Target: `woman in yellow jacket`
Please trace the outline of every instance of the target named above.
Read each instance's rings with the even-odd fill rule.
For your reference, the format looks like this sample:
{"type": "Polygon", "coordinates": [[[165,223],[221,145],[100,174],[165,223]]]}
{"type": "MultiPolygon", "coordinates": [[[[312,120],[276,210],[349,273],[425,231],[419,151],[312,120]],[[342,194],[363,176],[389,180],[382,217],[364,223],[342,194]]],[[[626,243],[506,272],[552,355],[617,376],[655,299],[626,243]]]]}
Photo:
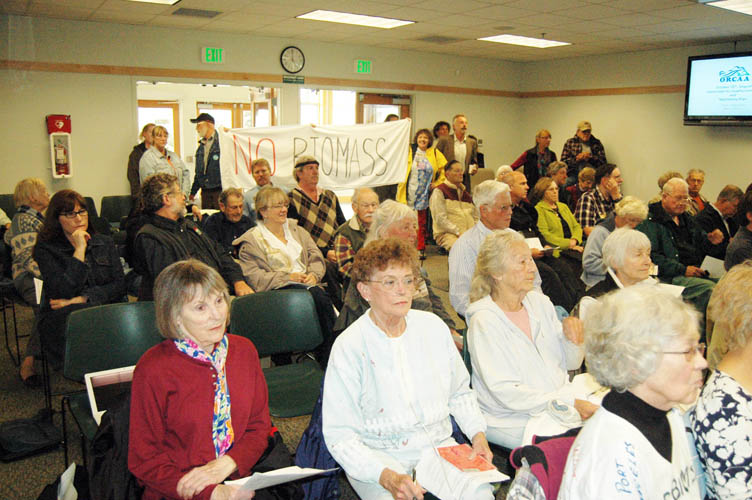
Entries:
{"type": "Polygon", "coordinates": [[[397,201],[408,205],[417,211],[418,219],[418,249],[422,254],[425,249],[425,241],[427,230],[427,216],[431,188],[445,181],[444,170],[447,161],[441,152],[432,147],[433,139],[431,132],[427,129],[421,129],[416,134],[408,156],[408,165],[405,182],[399,184],[397,194],[397,201]]]}
{"type": "Polygon", "coordinates": [[[553,256],[557,258],[561,257],[563,263],[567,264],[575,276],[580,276],[582,272],[582,256],[583,248],[582,243],[583,231],[581,226],[574,217],[567,205],[558,201],[558,186],[551,177],[541,177],[531,191],[530,201],[535,207],[538,215],[537,226],[545,241],[540,243],[552,245],[555,249],[553,256]]]}

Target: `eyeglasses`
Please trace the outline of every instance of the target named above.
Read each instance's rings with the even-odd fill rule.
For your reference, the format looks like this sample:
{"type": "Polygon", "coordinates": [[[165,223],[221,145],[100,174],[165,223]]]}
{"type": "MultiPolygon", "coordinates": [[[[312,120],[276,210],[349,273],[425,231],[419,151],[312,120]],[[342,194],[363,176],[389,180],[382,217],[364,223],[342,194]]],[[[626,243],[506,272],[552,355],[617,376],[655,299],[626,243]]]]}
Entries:
{"type": "Polygon", "coordinates": [[[701,357],[705,354],[706,344],[704,343],[699,343],[696,345],[691,347],[685,351],[663,351],[663,354],[683,354],[687,361],[691,361],[698,353],[701,357]]]}
{"type": "Polygon", "coordinates": [[[88,210],[84,208],[81,209],[77,211],[61,212],[62,216],[69,219],[73,219],[80,215],[81,216],[83,217],[88,215],[88,210]]]}
{"type": "Polygon", "coordinates": [[[377,203],[358,203],[359,207],[365,209],[374,209],[378,208],[379,204],[377,203]]]}
{"type": "Polygon", "coordinates": [[[512,205],[504,205],[498,206],[492,205],[492,209],[496,211],[503,212],[512,211],[513,207],[512,205]]]}
{"type": "Polygon", "coordinates": [[[691,202],[691,198],[683,196],[668,195],[670,196],[669,197],[677,203],[689,203],[691,202]]]}
{"type": "Polygon", "coordinates": [[[409,276],[401,279],[401,280],[394,278],[388,277],[381,280],[363,280],[370,283],[377,283],[381,284],[383,288],[387,291],[393,291],[396,287],[400,281],[405,289],[413,288],[416,284],[416,280],[413,276],[409,276]]]}
{"type": "Polygon", "coordinates": [[[289,203],[284,203],[280,204],[270,205],[264,208],[264,210],[269,210],[269,209],[273,210],[277,210],[286,209],[289,207],[289,203]]]}

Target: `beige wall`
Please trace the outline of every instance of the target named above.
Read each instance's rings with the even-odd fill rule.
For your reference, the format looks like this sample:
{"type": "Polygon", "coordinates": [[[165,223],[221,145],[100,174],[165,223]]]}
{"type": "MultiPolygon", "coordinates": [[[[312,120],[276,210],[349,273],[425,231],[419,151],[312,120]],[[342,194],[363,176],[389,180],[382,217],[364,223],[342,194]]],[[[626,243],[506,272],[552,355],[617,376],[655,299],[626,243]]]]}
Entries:
{"type": "MultiPolygon", "coordinates": [[[[0,15],[0,48],[2,59],[280,74],[279,51],[292,42],[303,48],[307,58],[304,76],[354,79],[353,59],[364,58],[374,60],[372,80],[512,91],[580,89],[684,84],[687,55],[731,51],[730,44],[530,63],[517,63],[319,42],[254,37],[219,33],[201,33],[200,40],[193,31],[0,15]],[[221,67],[200,64],[199,47],[208,45],[224,47],[228,62],[221,67]]],[[[439,118],[448,120],[457,112],[467,113],[471,131],[485,142],[483,147],[489,167],[511,162],[525,149],[531,147],[536,130],[549,127],[553,135],[552,148],[558,153],[580,119],[592,121],[595,135],[604,142],[609,159],[623,167],[626,192],[648,199],[654,193],[657,174],[670,168],[684,171],[697,165],[709,172],[705,192],[712,198],[723,185],[733,181],[744,188],[752,179],[749,157],[752,128],[712,127],[686,127],[682,124],[683,94],[666,94],[522,99],[420,91],[401,91],[413,95],[414,127],[431,127],[439,118]]],[[[0,89],[5,97],[4,114],[14,120],[5,132],[0,192],[11,192],[17,179],[36,175],[47,181],[53,190],[69,187],[98,199],[103,195],[128,193],[125,165],[137,135],[135,82],[141,77],[0,70],[0,89]],[[74,177],[52,183],[49,167],[49,149],[43,116],[53,113],[71,113],[73,124],[74,177]]],[[[282,85],[280,103],[281,124],[297,122],[297,85],[282,85]]],[[[228,81],[232,84],[263,85],[264,81],[228,81]]]]}

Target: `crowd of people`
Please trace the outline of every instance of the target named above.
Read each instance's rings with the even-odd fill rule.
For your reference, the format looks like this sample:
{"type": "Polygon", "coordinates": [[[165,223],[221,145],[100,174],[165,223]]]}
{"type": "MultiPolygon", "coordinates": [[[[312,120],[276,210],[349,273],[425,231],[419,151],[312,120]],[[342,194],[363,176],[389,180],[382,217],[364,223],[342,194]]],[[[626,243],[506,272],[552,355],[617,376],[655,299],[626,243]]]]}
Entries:
{"type": "MultiPolygon", "coordinates": [[[[351,199],[353,216],[347,221],[336,193],[319,186],[319,159],[308,155],[295,158],[293,188],[276,185],[267,160],[257,159],[249,166],[256,184],[252,189],[222,188],[219,170],[220,147],[212,116],[204,112],[193,120],[200,138],[193,177],[181,159],[167,148],[167,130],[147,124],[127,163],[134,208],[123,227],[128,234],[123,248],[95,230],[83,195],[65,188],[50,197],[41,179],[23,179],[14,190],[17,211],[4,230],[12,258],[11,278],[20,296],[34,308],[35,323],[19,375],[29,385],[36,381],[34,359],[44,354],[54,367],[63,363],[65,318],[76,309],[128,300],[126,282],[137,282],[137,300],[154,300],[163,341],[139,360],[133,381],[129,467],[145,490],[144,498],[240,498],[241,493],[221,481],[249,474],[265,452],[271,430],[266,386],[254,345],[227,331],[231,297],[284,288],[303,288],[311,294],[324,341],[313,355],[326,371],[321,404],[325,445],[361,498],[423,498],[427,492],[440,498],[493,498],[492,486],[477,475],[442,465],[433,449],[459,443],[451,423],[456,422],[476,455],[491,462],[491,443],[509,450],[523,445],[545,415],[559,415],[564,429],[582,427],[565,463],[559,498],[615,498],[619,495],[652,498],[747,498],[752,490],[752,452],[747,444],[752,426],[752,295],[752,187],[725,186],[712,203],[701,192],[706,174],[701,170],[659,176],[660,195],[648,203],[622,192],[622,169],[610,162],[589,121],[581,121],[558,157],[551,149],[551,132],[541,129],[533,145],[488,181],[470,182],[479,167],[477,140],[470,135],[465,115],[418,130],[408,155],[404,181],[392,189],[356,188],[351,199]],[[420,264],[431,241],[447,259],[450,305],[467,326],[465,337],[420,264]],[[572,371],[585,371],[603,389],[598,400],[571,379],[572,371]],[[722,260],[727,273],[720,281],[702,268],[707,256],[722,260]],[[703,389],[706,342],[712,373],[703,389]],[[44,282],[39,304],[34,294],[34,277],[44,282]],[[201,208],[219,210],[208,217],[193,203],[200,191],[201,208]],[[135,279],[125,278],[121,255],[130,265],[135,279]],[[460,355],[466,348],[470,371],[460,355]]],[[[276,365],[293,363],[292,352],[271,357],[276,365]]]]}

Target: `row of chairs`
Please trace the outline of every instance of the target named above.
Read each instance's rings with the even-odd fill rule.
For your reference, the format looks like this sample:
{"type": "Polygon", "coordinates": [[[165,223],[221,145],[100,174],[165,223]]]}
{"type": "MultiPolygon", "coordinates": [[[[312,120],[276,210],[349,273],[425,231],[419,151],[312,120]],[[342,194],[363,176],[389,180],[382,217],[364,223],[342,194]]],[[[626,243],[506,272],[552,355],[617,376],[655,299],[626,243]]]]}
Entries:
{"type": "MultiPolygon", "coordinates": [[[[99,212],[92,197],[85,197],[88,212],[92,216],[96,218],[100,217],[106,220],[112,228],[119,227],[121,220],[129,215],[133,205],[133,201],[131,195],[119,195],[115,196],[103,196],[101,203],[101,209],[99,212]]],[[[16,211],[16,208],[14,203],[12,194],[0,194],[0,207],[11,220],[16,211]]]]}
{"type": "MultiPolygon", "coordinates": [[[[150,302],[132,302],[94,307],[73,312],[69,317],[66,329],[66,348],[63,372],[65,378],[83,383],[85,374],[93,372],[134,365],[147,350],[163,340],[156,327],[154,304],[150,302]]],[[[232,302],[230,332],[248,338],[253,342],[262,358],[276,354],[291,352],[310,352],[323,342],[313,300],[307,290],[287,289],[262,292],[238,298],[232,302]]],[[[319,394],[323,372],[315,361],[305,357],[301,362],[263,369],[268,386],[270,414],[275,417],[292,417],[311,413],[319,394]]],[[[66,436],[66,412],[70,412],[78,427],[83,450],[96,433],[97,425],[93,418],[86,390],[64,395],[61,405],[63,420],[63,437],[66,436]]],[[[64,461],[68,465],[67,443],[64,438],[64,461]]]]}

